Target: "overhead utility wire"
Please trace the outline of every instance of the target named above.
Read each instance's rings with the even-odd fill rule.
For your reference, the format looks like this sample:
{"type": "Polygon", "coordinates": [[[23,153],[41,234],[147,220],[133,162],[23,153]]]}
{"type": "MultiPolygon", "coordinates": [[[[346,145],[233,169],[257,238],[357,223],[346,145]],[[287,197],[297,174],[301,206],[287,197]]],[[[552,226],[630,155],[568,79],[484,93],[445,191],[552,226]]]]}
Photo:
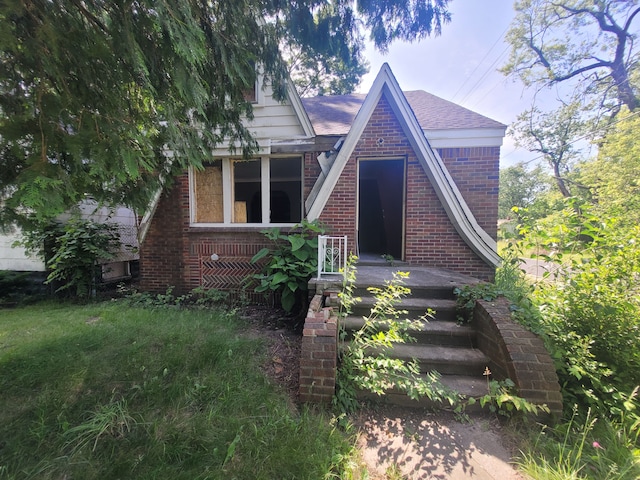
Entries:
{"type": "MultiPolygon", "coordinates": [[[[630,114],[624,118],[615,121],[605,127],[598,128],[592,131],[588,132],[582,136],[568,143],[572,145],[578,142],[586,139],[596,133],[601,132],[612,126],[630,118],[640,115],[640,111],[637,111],[630,114]]],[[[533,162],[544,158],[544,154],[542,154],[529,160],[522,162],[518,162],[524,164],[522,165],[527,165],[533,162]]],[[[501,157],[501,159],[506,157],[516,152],[516,149],[501,157]]]]}
{"type": "Polygon", "coordinates": [[[467,76],[462,84],[454,94],[451,101],[455,101],[456,97],[471,78],[484,62],[494,49],[496,46],[502,39],[508,30],[509,27],[507,27],[498,38],[487,52],[480,62],[476,66],[471,73],[471,74],[467,76]]]}
{"type": "Polygon", "coordinates": [[[476,87],[485,79],[487,75],[493,71],[493,67],[501,60],[510,47],[508,45],[501,53],[487,69],[484,73],[475,83],[466,95],[461,99],[460,103],[464,103],[467,99],[471,95],[476,92],[476,87]]]}

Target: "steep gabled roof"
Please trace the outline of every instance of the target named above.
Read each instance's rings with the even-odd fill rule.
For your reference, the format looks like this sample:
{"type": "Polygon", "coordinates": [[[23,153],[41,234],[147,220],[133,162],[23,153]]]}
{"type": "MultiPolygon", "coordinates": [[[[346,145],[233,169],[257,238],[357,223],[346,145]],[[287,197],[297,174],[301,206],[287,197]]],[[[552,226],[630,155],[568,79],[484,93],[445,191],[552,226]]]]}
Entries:
{"type": "MultiPolygon", "coordinates": [[[[505,129],[505,125],[461,106],[421,90],[403,92],[405,97],[415,116],[422,130],[467,129],[505,129]]],[[[302,102],[317,135],[346,135],[349,131],[352,124],[366,97],[364,94],[351,94],[347,95],[323,96],[311,98],[303,98],[302,102]]]]}
{"type": "MultiPolygon", "coordinates": [[[[500,257],[496,254],[496,242],[480,227],[441,159],[429,144],[415,114],[393,75],[389,66],[385,63],[378,74],[369,93],[365,96],[340,149],[318,192],[308,210],[307,219],[312,220],[319,218],[344,168],[382,96],[385,96],[395,114],[444,208],[450,220],[465,242],[488,264],[495,265],[500,264],[500,257]]],[[[321,129],[315,125],[313,113],[308,112],[317,134],[321,129]]]]}

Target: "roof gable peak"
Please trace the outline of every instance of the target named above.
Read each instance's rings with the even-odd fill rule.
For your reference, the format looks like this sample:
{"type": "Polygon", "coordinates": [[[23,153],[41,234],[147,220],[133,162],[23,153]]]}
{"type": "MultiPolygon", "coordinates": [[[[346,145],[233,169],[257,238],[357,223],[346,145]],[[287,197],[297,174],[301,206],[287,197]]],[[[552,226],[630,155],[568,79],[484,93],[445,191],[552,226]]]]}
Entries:
{"type": "Polygon", "coordinates": [[[382,96],[385,95],[388,102],[436,192],[450,220],[465,242],[488,264],[497,265],[501,259],[496,252],[496,243],[478,224],[439,155],[431,148],[417,119],[388,64],[384,63],[381,68],[369,92],[366,96],[341,147],[331,168],[328,172],[317,196],[310,206],[307,216],[310,221],[319,218],[345,167],[382,96]]]}

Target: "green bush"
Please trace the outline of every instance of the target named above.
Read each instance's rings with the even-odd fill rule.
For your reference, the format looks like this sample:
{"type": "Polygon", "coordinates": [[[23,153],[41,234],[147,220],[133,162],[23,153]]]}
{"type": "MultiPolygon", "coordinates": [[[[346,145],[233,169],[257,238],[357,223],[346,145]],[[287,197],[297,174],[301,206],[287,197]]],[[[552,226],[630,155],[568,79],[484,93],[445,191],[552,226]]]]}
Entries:
{"type": "Polygon", "coordinates": [[[0,298],[12,298],[17,296],[28,288],[30,284],[29,273],[25,272],[17,272],[0,270],[0,298]]]}
{"type": "Polygon", "coordinates": [[[55,286],[57,292],[70,291],[79,298],[85,298],[91,296],[95,291],[96,285],[100,278],[100,266],[99,262],[113,258],[113,253],[121,246],[116,226],[108,223],[99,223],[75,216],[64,223],[54,223],[26,233],[23,243],[29,251],[36,253],[44,259],[49,272],[46,282],[55,286]]]}
{"type": "Polygon", "coordinates": [[[608,229],[577,258],[572,258],[565,267],[565,273],[554,283],[541,284],[535,293],[535,299],[542,313],[543,326],[548,335],[558,362],[557,366],[567,400],[589,406],[598,411],[616,414],[619,410],[618,403],[620,392],[628,393],[640,384],[640,248],[637,241],[640,235],[640,228],[636,227],[627,231],[616,231],[614,227],[608,229]]]}
{"type": "Polygon", "coordinates": [[[602,218],[592,213],[593,209],[587,205],[569,201],[567,208],[555,216],[559,223],[548,229],[540,222],[523,226],[524,240],[507,251],[505,264],[498,270],[496,278],[501,287],[512,290],[507,294],[513,302],[514,317],[521,323],[542,337],[555,362],[566,406],[577,404],[584,413],[589,407],[596,415],[613,418],[626,408],[620,403],[640,382],[640,249],[638,243],[640,228],[636,226],[631,228],[611,217],[602,218]],[[541,251],[547,252],[545,259],[559,262],[558,274],[534,285],[527,284],[516,266],[519,254],[534,245],[541,251]]]}
{"type": "Polygon", "coordinates": [[[268,257],[260,274],[253,275],[252,279],[258,283],[254,290],[259,293],[266,293],[271,292],[280,294],[282,307],[288,312],[293,312],[296,306],[298,311],[304,311],[307,304],[308,283],[318,268],[317,250],[318,246],[317,236],[325,231],[317,222],[310,222],[303,220],[291,233],[285,234],[281,233],[279,228],[275,228],[261,232],[274,244],[271,248],[262,248],[252,259],[252,264],[268,257]]]}

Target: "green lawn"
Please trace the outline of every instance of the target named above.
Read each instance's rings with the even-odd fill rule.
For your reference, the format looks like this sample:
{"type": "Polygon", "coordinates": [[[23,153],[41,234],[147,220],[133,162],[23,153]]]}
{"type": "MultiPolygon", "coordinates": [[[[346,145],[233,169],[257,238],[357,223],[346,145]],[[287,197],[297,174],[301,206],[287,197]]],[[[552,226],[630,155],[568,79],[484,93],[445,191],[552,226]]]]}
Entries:
{"type": "Polygon", "coordinates": [[[352,455],[354,443],[322,416],[305,410],[299,414],[288,407],[286,396],[263,375],[259,367],[265,352],[263,342],[243,336],[243,321],[224,311],[133,308],[119,301],[89,305],[43,304],[0,312],[0,478],[15,479],[206,479],[304,479],[341,478],[343,465],[352,455]]]}

